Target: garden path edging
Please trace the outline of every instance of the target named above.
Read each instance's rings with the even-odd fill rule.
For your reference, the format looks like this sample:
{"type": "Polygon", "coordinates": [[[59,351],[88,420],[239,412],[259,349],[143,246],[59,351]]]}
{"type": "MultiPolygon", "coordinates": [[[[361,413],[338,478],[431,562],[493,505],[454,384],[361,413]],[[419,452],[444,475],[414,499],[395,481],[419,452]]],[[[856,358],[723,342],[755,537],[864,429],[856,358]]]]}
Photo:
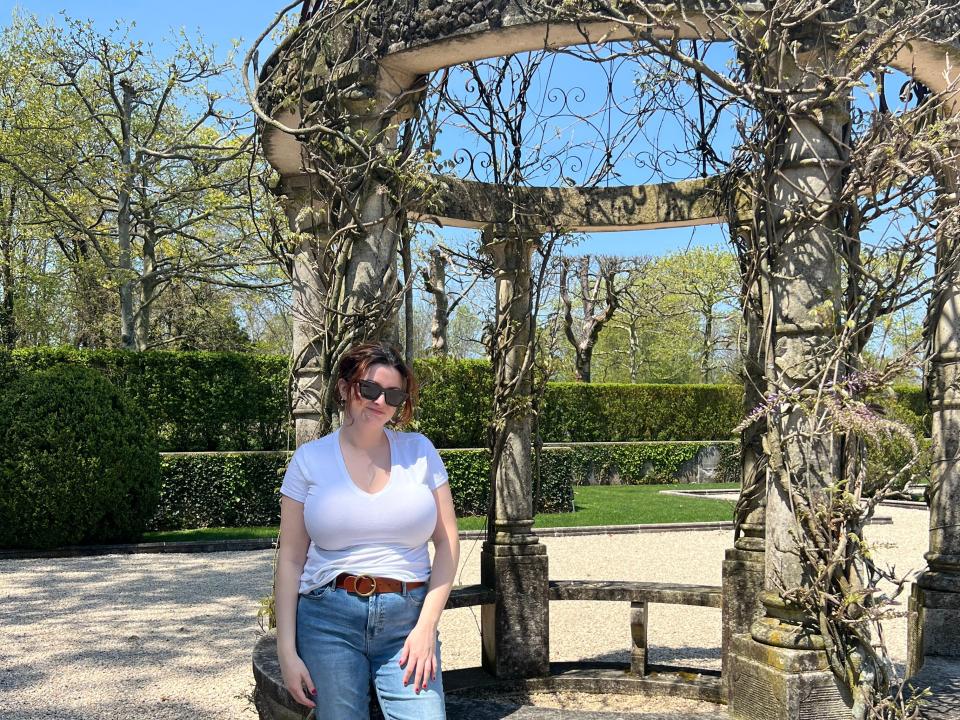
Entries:
{"type": "MultiPolygon", "coordinates": [[[[186,541],[77,546],[44,550],[0,550],[0,560],[78,557],[117,554],[179,553],[192,553],[267,550],[275,548],[273,537],[261,539],[186,541]]],[[[629,534],[649,532],[666,532],[692,530],[733,530],[733,521],[712,521],[708,522],[669,523],[635,525],[564,527],[535,529],[540,537],[557,537],[610,534],[629,534]]],[[[483,539],[486,533],[482,529],[459,532],[461,540],[483,539]]]]}

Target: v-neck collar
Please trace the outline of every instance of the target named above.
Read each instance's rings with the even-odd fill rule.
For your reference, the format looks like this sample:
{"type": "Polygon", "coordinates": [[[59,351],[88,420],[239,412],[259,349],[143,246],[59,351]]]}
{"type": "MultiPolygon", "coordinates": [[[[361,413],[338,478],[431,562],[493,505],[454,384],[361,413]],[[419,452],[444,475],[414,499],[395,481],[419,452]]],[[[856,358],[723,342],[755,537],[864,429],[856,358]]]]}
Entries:
{"type": "Polygon", "coordinates": [[[340,427],[335,432],[335,452],[342,477],[355,492],[367,498],[374,498],[381,495],[390,488],[394,481],[396,466],[396,448],[391,429],[383,428],[387,438],[390,452],[390,472],[387,482],[383,488],[376,492],[368,492],[359,487],[352,478],[347,467],[340,442],[340,427]]]}

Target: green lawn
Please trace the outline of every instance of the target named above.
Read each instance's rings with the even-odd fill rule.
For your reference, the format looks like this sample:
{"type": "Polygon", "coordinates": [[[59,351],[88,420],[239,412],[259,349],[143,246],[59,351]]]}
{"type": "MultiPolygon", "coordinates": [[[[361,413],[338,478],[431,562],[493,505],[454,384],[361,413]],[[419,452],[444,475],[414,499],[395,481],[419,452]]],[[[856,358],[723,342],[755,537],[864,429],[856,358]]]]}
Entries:
{"type": "MultiPolygon", "coordinates": [[[[625,486],[584,486],[575,488],[575,513],[539,514],[535,519],[535,528],[558,527],[643,524],[732,520],[734,502],[658,494],[663,489],[690,489],[737,488],[736,484],[675,485],[625,486]]],[[[245,528],[213,528],[194,530],[145,533],[144,542],[265,538],[276,537],[278,527],[249,527],[245,528]]],[[[465,517],[458,520],[460,530],[476,530],[484,528],[484,517],[465,517]]]]}

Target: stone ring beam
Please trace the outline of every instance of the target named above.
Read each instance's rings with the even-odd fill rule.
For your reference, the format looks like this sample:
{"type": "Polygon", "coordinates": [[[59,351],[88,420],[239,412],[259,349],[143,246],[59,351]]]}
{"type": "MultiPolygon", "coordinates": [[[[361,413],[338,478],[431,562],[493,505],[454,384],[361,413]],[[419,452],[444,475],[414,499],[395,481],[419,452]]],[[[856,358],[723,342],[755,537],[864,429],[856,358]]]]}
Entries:
{"type": "MultiPolygon", "coordinates": [[[[617,231],[646,230],[725,223],[726,210],[721,177],[636,186],[597,188],[512,187],[509,199],[496,185],[443,176],[437,178],[442,188],[430,211],[414,206],[407,211],[411,219],[445,226],[481,230],[492,225],[506,225],[517,221],[518,207],[523,217],[518,219],[524,227],[544,233],[554,231],[599,233],[617,231]]],[[[308,175],[285,176],[284,183],[287,192],[299,193],[305,203],[308,195],[308,175]]],[[[310,223],[302,217],[300,230],[306,230],[310,223]]]]}
{"type": "MultiPolygon", "coordinates": [[[[418,18],[411,18],[403,27],[391,25],[392,41],[379,66],[376,93],[396,96],[412,90],[423,75],[465,62],[551,48],[559,48],[599,41],[628,40],[634,35],[635,29],[609,22],[577,23],[557,19],[554,9],[563,5],[561,0],[534,2],[527,0],[483,0],[479,3],[462,0],[450,0],[432,9],[420,8],[418,18]],[[464,11],[480,4],[482,13],[464,11]]],[[[960,30],[959,15],[949,27],[942,27],[938,37],[914,41],[902,49],[892,61],[892,66],[915,78],[935,93],[945,93],[956,86],[960,77],[960,46],[954,38],[960,30]]],[[[710,21],[703,10],[715,8],[718,13],[728,9],[732,3],[715,0],[682,0],[662,7],[665,18],[683,17],[674,27],[651,28],[651,32],[664,38],[724,40],[723,28],[710,21]]],[[[300,171],[300,149],[296,139],[273,128],[266,128],[263,137],[265,151],[272,164],[285,176],[300,171]]],[[[297,33],[281,44],[264,65],[261,77],[267,81],[288,43],[297,33]]],[[[265,106],[266,111],[288,127],[298,127],[297,114],[265,106]]],[[[912,2],[902,1],[882,4],[884,12],[911,14],[912,2]]],[[[745,15],[760,15],[764,9],[762,2],[738,3],[745,15]]],[[[623,14],[629,14],[631,2],[620,3],[623,14]]],[[[952,0],[936,0],[935,5],[952,6],[952,0]]],[[[955,111],[958,107],[956,98],[949,106],[955,111]]]]}

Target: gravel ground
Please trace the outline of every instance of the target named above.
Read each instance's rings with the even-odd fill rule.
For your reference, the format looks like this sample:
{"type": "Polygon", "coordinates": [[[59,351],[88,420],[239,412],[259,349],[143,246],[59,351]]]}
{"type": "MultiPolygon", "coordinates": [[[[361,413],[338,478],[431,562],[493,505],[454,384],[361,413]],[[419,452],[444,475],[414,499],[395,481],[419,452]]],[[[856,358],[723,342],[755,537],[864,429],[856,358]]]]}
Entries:
{"type": "MultiPolygon", "coordinates": [[[[100,720],[148,717],[152,720],[221,720],[256,716],[247,698],[253,688],[249,654],[260,630],[256,618],[258,599],[269,593],[272,551],[210,554],[128,555],[44,560],[0,561],[0,720],[37,720],[41,718],[100,720]]],[[[552,579],[609,579],[720,584],[723,553],[732,540],[729,531],[688,532],[546,538],[552,579]]],[[[562,602],[550,604],[551,660],[604,659],[629,660],[629,606],[625,603],[562,602]]],[[[653,661],[719,668],[720,610],[651,605],[649,635],[653,661]]],[[[927,545],[927,515],[923,510],[884,508],[895,524],[872,527],[867,538],[879,544],[878,556],[902,573],[921,568],[927,545]]],[[[474,608],[446,612],[441,627],[445,668],[456,668],[480,664],[479,614],[474,608]]],[[[478,583],[480,541],[463,541],[460,584],[478,583]]],[[[905,663],[906,625],[901,616],[886,623],[887,641],[896,662],[905,663]]],[[[662,699],[652,704],[663,711],[662,699]]]]}

